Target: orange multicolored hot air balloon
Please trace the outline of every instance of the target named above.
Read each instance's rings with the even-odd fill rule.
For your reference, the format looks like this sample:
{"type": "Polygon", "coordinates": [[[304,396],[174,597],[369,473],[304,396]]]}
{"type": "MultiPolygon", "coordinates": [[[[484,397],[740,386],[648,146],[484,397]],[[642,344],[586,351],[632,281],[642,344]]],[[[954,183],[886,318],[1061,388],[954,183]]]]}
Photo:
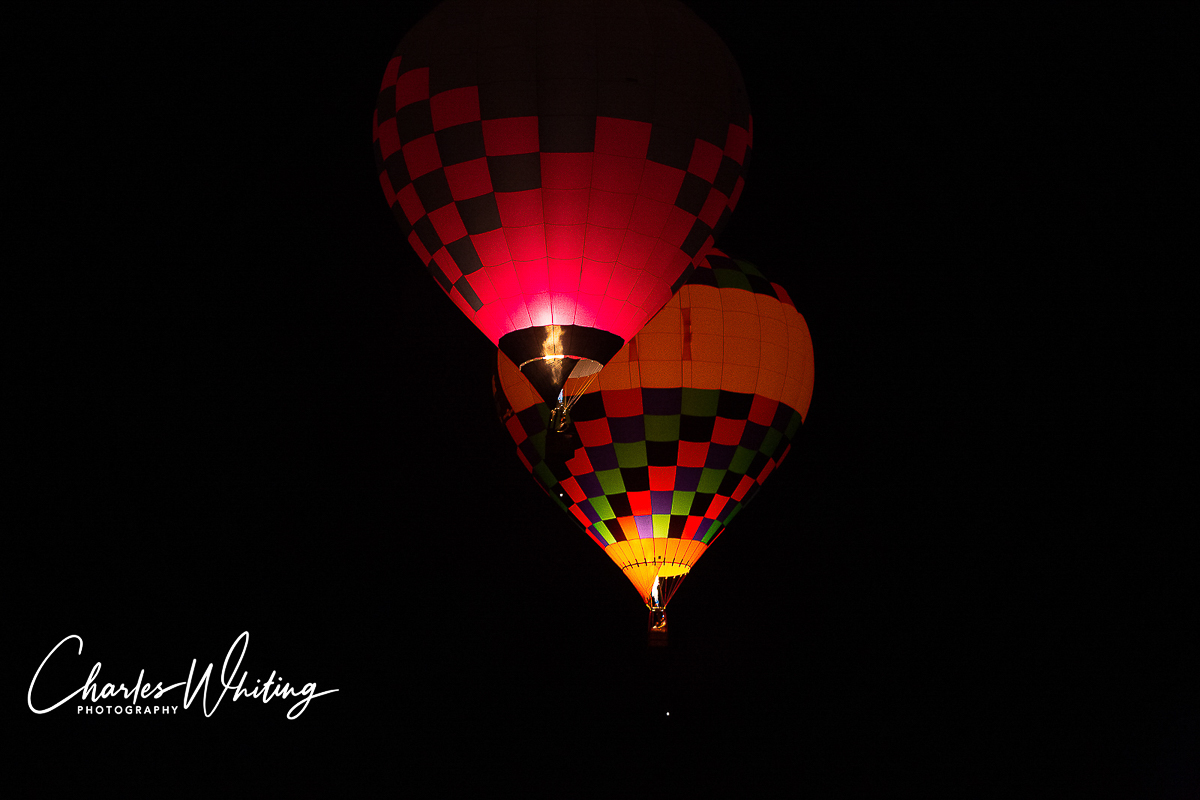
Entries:
{"type": "Polygon", "coordinates": [[[598,370],[666,303],[711,246],[741,196],[751,144],[750,108],[738,66],[718,36],[678,0],[566,3],[525,0],[451,0],[437,7],[402,40],[385,72],[372,127],[382,191],[409,241],[448,296],[526,375],[546,402],[554,407],[569,375],[598,370]]]}
{"type": "Polygon", "coordinates": [[[578,522],[632,582],[651,612],[651,630],[665,632],[667,603],[694,565],[783,460],[801,429],[811,401],[814,376],[813,349],[808,327],[783,288],[765,278],[755,267],[714,250],[667,305],[599,372],[567,388],[578,397],[568,417],[560,420],[504,354],[500,352],[493,387],[498,410],[523,462],[546,492],[578,522]]]}

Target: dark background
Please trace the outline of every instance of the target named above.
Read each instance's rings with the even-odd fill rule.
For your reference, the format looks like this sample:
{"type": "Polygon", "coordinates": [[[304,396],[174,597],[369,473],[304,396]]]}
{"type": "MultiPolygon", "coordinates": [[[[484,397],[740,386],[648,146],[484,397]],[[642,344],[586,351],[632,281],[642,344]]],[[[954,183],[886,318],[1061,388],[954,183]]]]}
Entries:
{"type": "Polygon", "coordinates": [[[785,785],[816,796],[1044,796],[1195,797],[1200,788],[1194,560],[1185,557],[1195,483],[1191,378],[1182,360],[1194,311],[1170,240],[1187,196],[1167,154],[1183,123],[1182,30],[1170,5],[1146,11],[1067,6],[841,4],[782,13],[778,4],[692,2],[741,63],[753,107],[756,140],[746,191],[719,245],[785,285],[811,327],[816,355],[815,395],[803,435],[781,470],[700,563],[671,604],[670,647],[646,648],[646,611],[625,578],[524,472],[492,409],[489,380],[495,349],[446,300],[400,235],[377,185],[369,125],[382,68],[429,2],[293,9],[61,12],[22,20],[14,65],[10,289],[15,480],[8,481],[16,631],[8,639],[8,704],[24,743],[12,774],[19,789],[47,792],[69,783],[140,794],[490,791],[566,796],[785,785]],[[68,633],[84,637],[83,656],[61,649],[43,677],[47,699],[76,689],[98,659],[102,682],[183,681],[192,660],[217,666],[240,631],[252,634],[243,670],[336,689],[289,723],[284,701],[225,703],[207,720],[196,706],[169,719],[30,714],[23,697],[40,659],[68,633]]]}

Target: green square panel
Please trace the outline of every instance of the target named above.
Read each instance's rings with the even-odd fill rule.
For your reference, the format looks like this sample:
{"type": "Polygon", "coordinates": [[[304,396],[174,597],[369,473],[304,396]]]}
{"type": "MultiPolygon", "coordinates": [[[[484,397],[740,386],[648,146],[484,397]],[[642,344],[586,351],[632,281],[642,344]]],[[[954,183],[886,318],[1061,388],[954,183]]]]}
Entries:
{"type": "Polygon", "coordinates": [[[759,269],[749,262],[738,259],[735,259],[735,262],[739,268],[744,273],[766,279],[765,276],[759,269]]]}
{"type": "Polygon", "coordinates": [[[670,515],[656,514],[651,515],[653,527],[653,534],[654,538],[668,538],[668,534],[670,519],[670,515]]]}
{"type": "Polygon", "coordinates": [[[758,450],[765,455],[772,456],[775,452],[783,435],[781,432],[771,427],[765,435],[762,443],[758,450]]]}
{"type": "Polygon", "coordinates": [[[533,472],[538,481],[549,490],[552,490],[559,482],[545,462],[539,462],[533,466],[533,472]]]}
{"type": "Polygon", "coordinates": [[[594,529],[608,544],[612,544],[616,541],[603,521],[599,521],[593,524],[594,529]]]}
{"type": "Polygon", "coordinates": [[[616,518],[615,513],[606,497],[596,497],[594,498],[589,498],[586,502],[590,503],[593,508],[602,520],[606,519],[611,520],[616,518]]]}
{"type": "Polygon", "coordinates": [[[682,391],[682,398],[681,413],[693,416],[706,417],[716,416],[718,408],[719,390],[704,390],[685,387],[682,391]]]}
{"type": "Polygon", "coordinates": [[[695,496],[695,492],[689,491],[675,491],[673,494],[671,512],[674,515],[679,515],[686,516],[690,514],[691,507],[695,496]]]}
{"type": "Polygon", "coordinates": [[[744,475],[748,470],[753,459],[758,451],[753,451],[739,445],[736,449],[729,468],[733,472],[744,475]]]}
{"type": "Polygon", "coordinates": [[[706,467],[703,468],[697,491],[706,494],[716,494],[718,491],[726,470],[716,469],[706,467]]]}
{"type": "MultiPolygon", "coordinates": [[[[614,443],[613,446],[616,451],[619,466],[623,468],[648,467],[648,460],[645,441],[628,443],[614,443]]],[[[602,481],[607,493],[611,494],[607,487],[602,481]]],[[[623,485],[618,491],[624,491],[623,485]]]]}
{"type": "Polygon", "coordinates": [[[599,470],[595,474],[600,483],[605,495],[613,495],[623,493],[626,491],[622,477],[619,469],[614,469],[610,470],[599,470]]]}
{"type": "Polygon", "coordinates": [[[751,285],[748,279],[744,273],[731,270],[720,269],[714,271],[718,288],[737,288],[752,291],[751,285]]]}
{"type": "Polygon", "coordinates": [[[789,440],[794,439],[796,434],[800,428],[802,423],[802,419],[799,413],[793,413],[793,417],[789,422],[785,431],[785,434],[789,440]]]}
{"type": "Polygon", "coordinates": [[[655,415],[645,414],[644,419],[646,441],[669,442],[678,440],[680,436],[680,415],[655,415]]]}

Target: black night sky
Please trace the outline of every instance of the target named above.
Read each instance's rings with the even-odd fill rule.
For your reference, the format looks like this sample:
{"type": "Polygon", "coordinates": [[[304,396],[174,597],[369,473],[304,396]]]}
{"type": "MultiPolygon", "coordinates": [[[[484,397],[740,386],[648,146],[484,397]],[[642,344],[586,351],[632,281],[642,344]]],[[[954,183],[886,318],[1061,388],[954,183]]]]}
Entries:
{"type": "Polygon", "coordinates": [[[951,4],[831,4],[784,14],[777,3],[688,3],[723,37],[741,66],[754,113],[755,146],[744,195],[718,247],[753,262],[788,290],[813,332],[817,377],[807,426],[786,462],[698,565],[671,603],[669,648],[646,648],[646,610],[625,577],[526,474],[494,414],[489,384],[495,349],[446,299],[403,238],[381,194],[371,148],[371,114],[385,62],[428,1],[270,10],[101,11],[26,18],[11,122],[19,143],[5,300],[17,357],[5,393],[16,398],[5,526],[16,580],[6,696],[23,744],[9,771],[21,795],[53,795],[70,785],[134,796],[245,795],[587,796],[700,794],[842,797],[1195,797],[1200,790],[1196,561],[1185,557],[1195,483],[1190,378],[1179,356],[1194,314],[1168,241],[1182,216],[1167,152],[1183,122],[1181,35],[1168,10],[951,4]],[[64,647],[44,672],[46,698],[75,690],[99,660],[102,682],[183,681],[193,659],[216,670],[240,632],[251,632],[243,670],[336,690],[288,722],[288,702],[225,701],[209,719],[195,706],[171,718],[83,717],[72,704],[39,716],[24,697],[40,660],[67,634],[84,638],[82,657],[64,647]]]}

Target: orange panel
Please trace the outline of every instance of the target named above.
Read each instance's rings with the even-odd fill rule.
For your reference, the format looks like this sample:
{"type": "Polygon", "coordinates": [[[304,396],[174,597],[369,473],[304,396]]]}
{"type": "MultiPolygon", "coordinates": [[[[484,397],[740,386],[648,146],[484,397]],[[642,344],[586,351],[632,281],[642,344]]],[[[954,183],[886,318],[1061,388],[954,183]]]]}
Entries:
{"type": "Polygon", "coordinates": [[[723,313],[723,322],[724,330],[730,335],[739,336],[757,341],[760,337],[760,323],[756,305],[747,310],[732,310],[726,309],[723,313]]]}
{"type": "Polygon", "coordinates": [[[720,388],[729,391],[745,393],[752,393],[756,387],[758,375],[755,367],[727,363],[723,368],[720,388]]]}
{"type": "Polygon", "coordinates": [[[687,384],[690,388],[705,389],[721,389],[722,371],[720,363],[694,362],[691,366],[691,381],[687,384]]]}
{"type": "Polygon", "coordinates": [[[686,299],[694,315],[700,309],[721,309],[723,305],[721,299],[721,291],[715,287],[700,285],[687,286],[689,291],[686,299]]]}
{"type": "MultiPolygon", "coordinates": [[[[724,340],[724,361],[725,365],[747,366],[757,370],[760,359],[760,344],[757,337],[743,336],[739,333],[727,335],[724,340]]],[[[738,328],[730,328],[731,332],[738,328]]]]}
{"type": "Polygon", "coordinates": [[[721,307],[727,312],[733,311],[742,312],[757,317],[758,295],[744,290],[731,289],[721,289],[720,294],[721,307]]]}
{"type": "Polygon", "coordinates": [[[651,361],[640,361],[640,385],[647,388],[673,388],[683,385],[683,365],[679,359],[673,362],[651,361]]]}

